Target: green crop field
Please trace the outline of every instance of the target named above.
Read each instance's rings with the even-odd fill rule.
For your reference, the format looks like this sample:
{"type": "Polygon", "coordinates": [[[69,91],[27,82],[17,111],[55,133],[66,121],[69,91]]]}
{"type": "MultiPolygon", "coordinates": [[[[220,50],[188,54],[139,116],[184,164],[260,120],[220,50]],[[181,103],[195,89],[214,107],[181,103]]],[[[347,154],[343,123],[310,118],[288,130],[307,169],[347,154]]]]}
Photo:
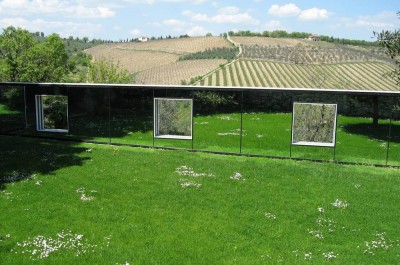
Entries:
{"type": "Polygon", "coordinates": [[[393,69],[391,65],[380,62],[361,62],[347,63],[325,64],[298,64],[253,60],[238,60],[233,63],[228,65],[211,75],[206,77],[204,82],[199,82],[198,85],[225,86],[269,87],[320,88],[324,88],[354,90],[375,90],[394,91],[398,90],[394,80],[385,75],[393,69]],[[223,77],[221,81],[216,81],[215,76],[223,77]]]}
{"type": "Polygon", "coordinates": [[[397,169],[352,166],[260,158],[232,157],[182,151],[171,151],[53,141],[25,138],[0,136],[0,210],[0,264],[278,264],[396,264],[400,262],[400,232],[398,228],[400,180],[397,169]]]}

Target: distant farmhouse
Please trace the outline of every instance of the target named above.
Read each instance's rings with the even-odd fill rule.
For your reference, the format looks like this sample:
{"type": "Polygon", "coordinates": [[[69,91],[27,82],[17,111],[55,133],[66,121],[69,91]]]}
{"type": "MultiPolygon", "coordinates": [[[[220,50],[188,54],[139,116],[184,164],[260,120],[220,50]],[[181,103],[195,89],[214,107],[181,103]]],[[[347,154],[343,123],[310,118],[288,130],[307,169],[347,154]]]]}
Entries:
{"type": "Polygon", "coordinates": [[[308,40],[311,41],[320,41],[321,39],[322,38],[318,35],[313,34],[309,35],[308,40]]]}
{"type": "Polygon", "coordinates": [[[149,41],[149,38],[147,37],[140,37],[137,39],[141,42],[145,42],[149,41]]]}

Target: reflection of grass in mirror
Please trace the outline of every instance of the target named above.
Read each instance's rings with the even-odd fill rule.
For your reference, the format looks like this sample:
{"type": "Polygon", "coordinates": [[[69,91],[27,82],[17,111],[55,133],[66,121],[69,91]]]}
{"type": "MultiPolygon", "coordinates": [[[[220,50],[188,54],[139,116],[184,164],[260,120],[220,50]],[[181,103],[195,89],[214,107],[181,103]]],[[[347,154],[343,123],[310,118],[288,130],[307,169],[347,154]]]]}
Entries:
{"type": "Polygon", "coordinates": [[[190,100],[182,100],[158,99],[157,101],[158,107],[157,111],[158,117],[158,135],[167,135],[186,136],[190,136],[191,134],[192,105],[190,100]]]}
{"type": "Polygon", "coordinates": [[[220,114],[205,116],[195,116],[194,123],[194,149],[217,151],[230,152],[236,152],[236,153],[240,151],[240,113],[232,113],[230,114],[220,114]]]}
{"type": "Polygon", "coordinates": [[[326,104],[317,104],[299,103],[295,103],[293,113],[294,111],[293,132],[293,142],[324,143],[334,144],[334,132],[336,116],[336,105],[326,104]]]}
{"type": "Polygon", "coordinates": [[[394,121],[392,121],[392,127],[390,148],[389,163],[389,164],[394,165],[400,165],[400,121],[398,120],[394,121]],[[398,129],[393,129],[393,128],[397,128],[398,129]]]}
{"type": "Polygon", "coordinates": [[[9,114],[18,114],[21,112],[14,110],[10,110],[6,105],[2,104],[0,104],[0,115],[9,114]]]}
{"type": "Polygon", "coordinates": [[[123,114],[116,115],[112,115],[111,120],[111,139],[112,143],[130,144],[137,145],[145,145],[149,146],[152,145],[153,139],[153,116],[135,115],[130,113],[122,115],[123,114]]]}
{"type": "MultiPolygon", "coordinates": [[[[380,120],[380,126],[372,127],[372,118],[362,118],[338,116],[336,158],[339,161],[366,163],[384,163],[386,156],[386,142],[388,131],[388,120],[380,120]]],[[[246,154],[254,154],[289,157],[291,134],[291,114],[269,113],[248,113],[243,115],[243,139],[242,151],[246,154]]],[[[232,113],[230,114],[218,114],[206,116],[194,116],[194,149],[238,153],[240,149],[240,113],[232,113]]],[[[116,116],[112,117],[111,131],[112,135],[112,142],[117,143],[152,146],[153,142],[153,116],[116,116]]],[[[108,141],[108,117],[99,118],[87,116],[88,117],[77,117],[70,121],[70,135],[57,135],[57,137],[67,137],[106,142],[108,141]]],[[[293,157],[309,158],[330,160],[333,156],[333,148],[317,148],[296,146],[293,150],[293,157]]],[[[390,147],[389,159],[393,160],[389,164],[400,165],[400,122],[393,122],[397,129],[393,129],[393,136],[397,135],[390,147]]],[[[191,148],[191,140],[176,140],[156,139],[155,145],[182,148],[191,148]]],[[[55,134],[46,133],[49,137],[55,134]]],[[[31,130],[28,134],[36,133],[31,130]]]]}
{"type": "Polygon", "coordinates": [[[6,105],[0,104],[0,131],[8,131],[19,128],[23,128],[24,126],[25,120],[24,115],[22,112],[14,110],[10,110],[6,105]]]}
{"type": "Polygon", "coordinates": [[[243,137],[243,152],[247,154],[255,154],[270,155],[288,157],[289,155],[291,114],[278,113],[274,114],[264,113],[245,113],[243,116],[243,128],[248,131],[246,137],[243,137]]]}
{"type": "Polygon", "coordinates": [[[42,103],[44,119],[44,129],[62,129],[67,130],[68,128],[67,114],[68,108],[68,97],[64,96],[54,95],[50,95],[46,96],[42,96],[42,103]]]}
{"type": "MultiPolygon", "coordinates": [[[[337,139],[337,159],[341,161],[357,162],[376,163],[382,164],[385,163],[387,148],[387,142],[389,131],[389,120],[380,119],[378,126],[372,126],[372,118],[361,118],[338,116],[337,139]]],[[[398,160],[399,164],[400,160],[398,160]]]]}

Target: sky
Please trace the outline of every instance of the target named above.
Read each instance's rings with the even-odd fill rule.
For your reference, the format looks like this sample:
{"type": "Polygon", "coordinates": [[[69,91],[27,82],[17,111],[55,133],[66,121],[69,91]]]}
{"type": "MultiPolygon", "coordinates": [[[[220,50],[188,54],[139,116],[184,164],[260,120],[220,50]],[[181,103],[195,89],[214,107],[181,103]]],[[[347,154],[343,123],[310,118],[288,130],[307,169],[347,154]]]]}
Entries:
{"type": "Polygon", "coordinates": [[[215,35],[230,31],[247,30],[258,32],[278,30],[295,31],[352,39],[365,40],[375,40],[373,31],[390,30],[400,29],[400,18],[395,13],[400,10],[399,0],[383,0],[379,1],[361,0],[290,0],[286,1],[276,0],[247,0],[243,1],[233,0],[228,1],[222,0],[121,0],[114,1],[106,0],[0,0],[0,27],[5,28],[10,25],[26,29],[32,32],[43,32],[47,35],[56,33],[65,38],[70,36],[112,40],[128,39],[140,37],[164,36],[168,35],[175,36],[187,34],[191,36],[203,36],[208,33],[215,35]]]}

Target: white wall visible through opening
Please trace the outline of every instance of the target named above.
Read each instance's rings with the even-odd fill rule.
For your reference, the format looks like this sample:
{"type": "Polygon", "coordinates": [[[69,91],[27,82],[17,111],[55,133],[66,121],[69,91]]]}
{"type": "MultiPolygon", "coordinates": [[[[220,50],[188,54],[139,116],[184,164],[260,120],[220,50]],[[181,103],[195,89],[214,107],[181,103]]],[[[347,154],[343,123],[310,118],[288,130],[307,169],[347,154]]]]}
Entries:
{"type": "Polygon", "coordinates": [[[37,131],[56,132],[66,133],[69,131],[68,112],[68,97],[61,95],[35,95],[36,111],[36,125],[37,131]]]}
{"type": "Polygon", "coordinates": [[[191,99],[158,98],[154,98],[154,138],[175,139],[184,139],[191,140],[193,136],[193,100],[191,99]]]}

